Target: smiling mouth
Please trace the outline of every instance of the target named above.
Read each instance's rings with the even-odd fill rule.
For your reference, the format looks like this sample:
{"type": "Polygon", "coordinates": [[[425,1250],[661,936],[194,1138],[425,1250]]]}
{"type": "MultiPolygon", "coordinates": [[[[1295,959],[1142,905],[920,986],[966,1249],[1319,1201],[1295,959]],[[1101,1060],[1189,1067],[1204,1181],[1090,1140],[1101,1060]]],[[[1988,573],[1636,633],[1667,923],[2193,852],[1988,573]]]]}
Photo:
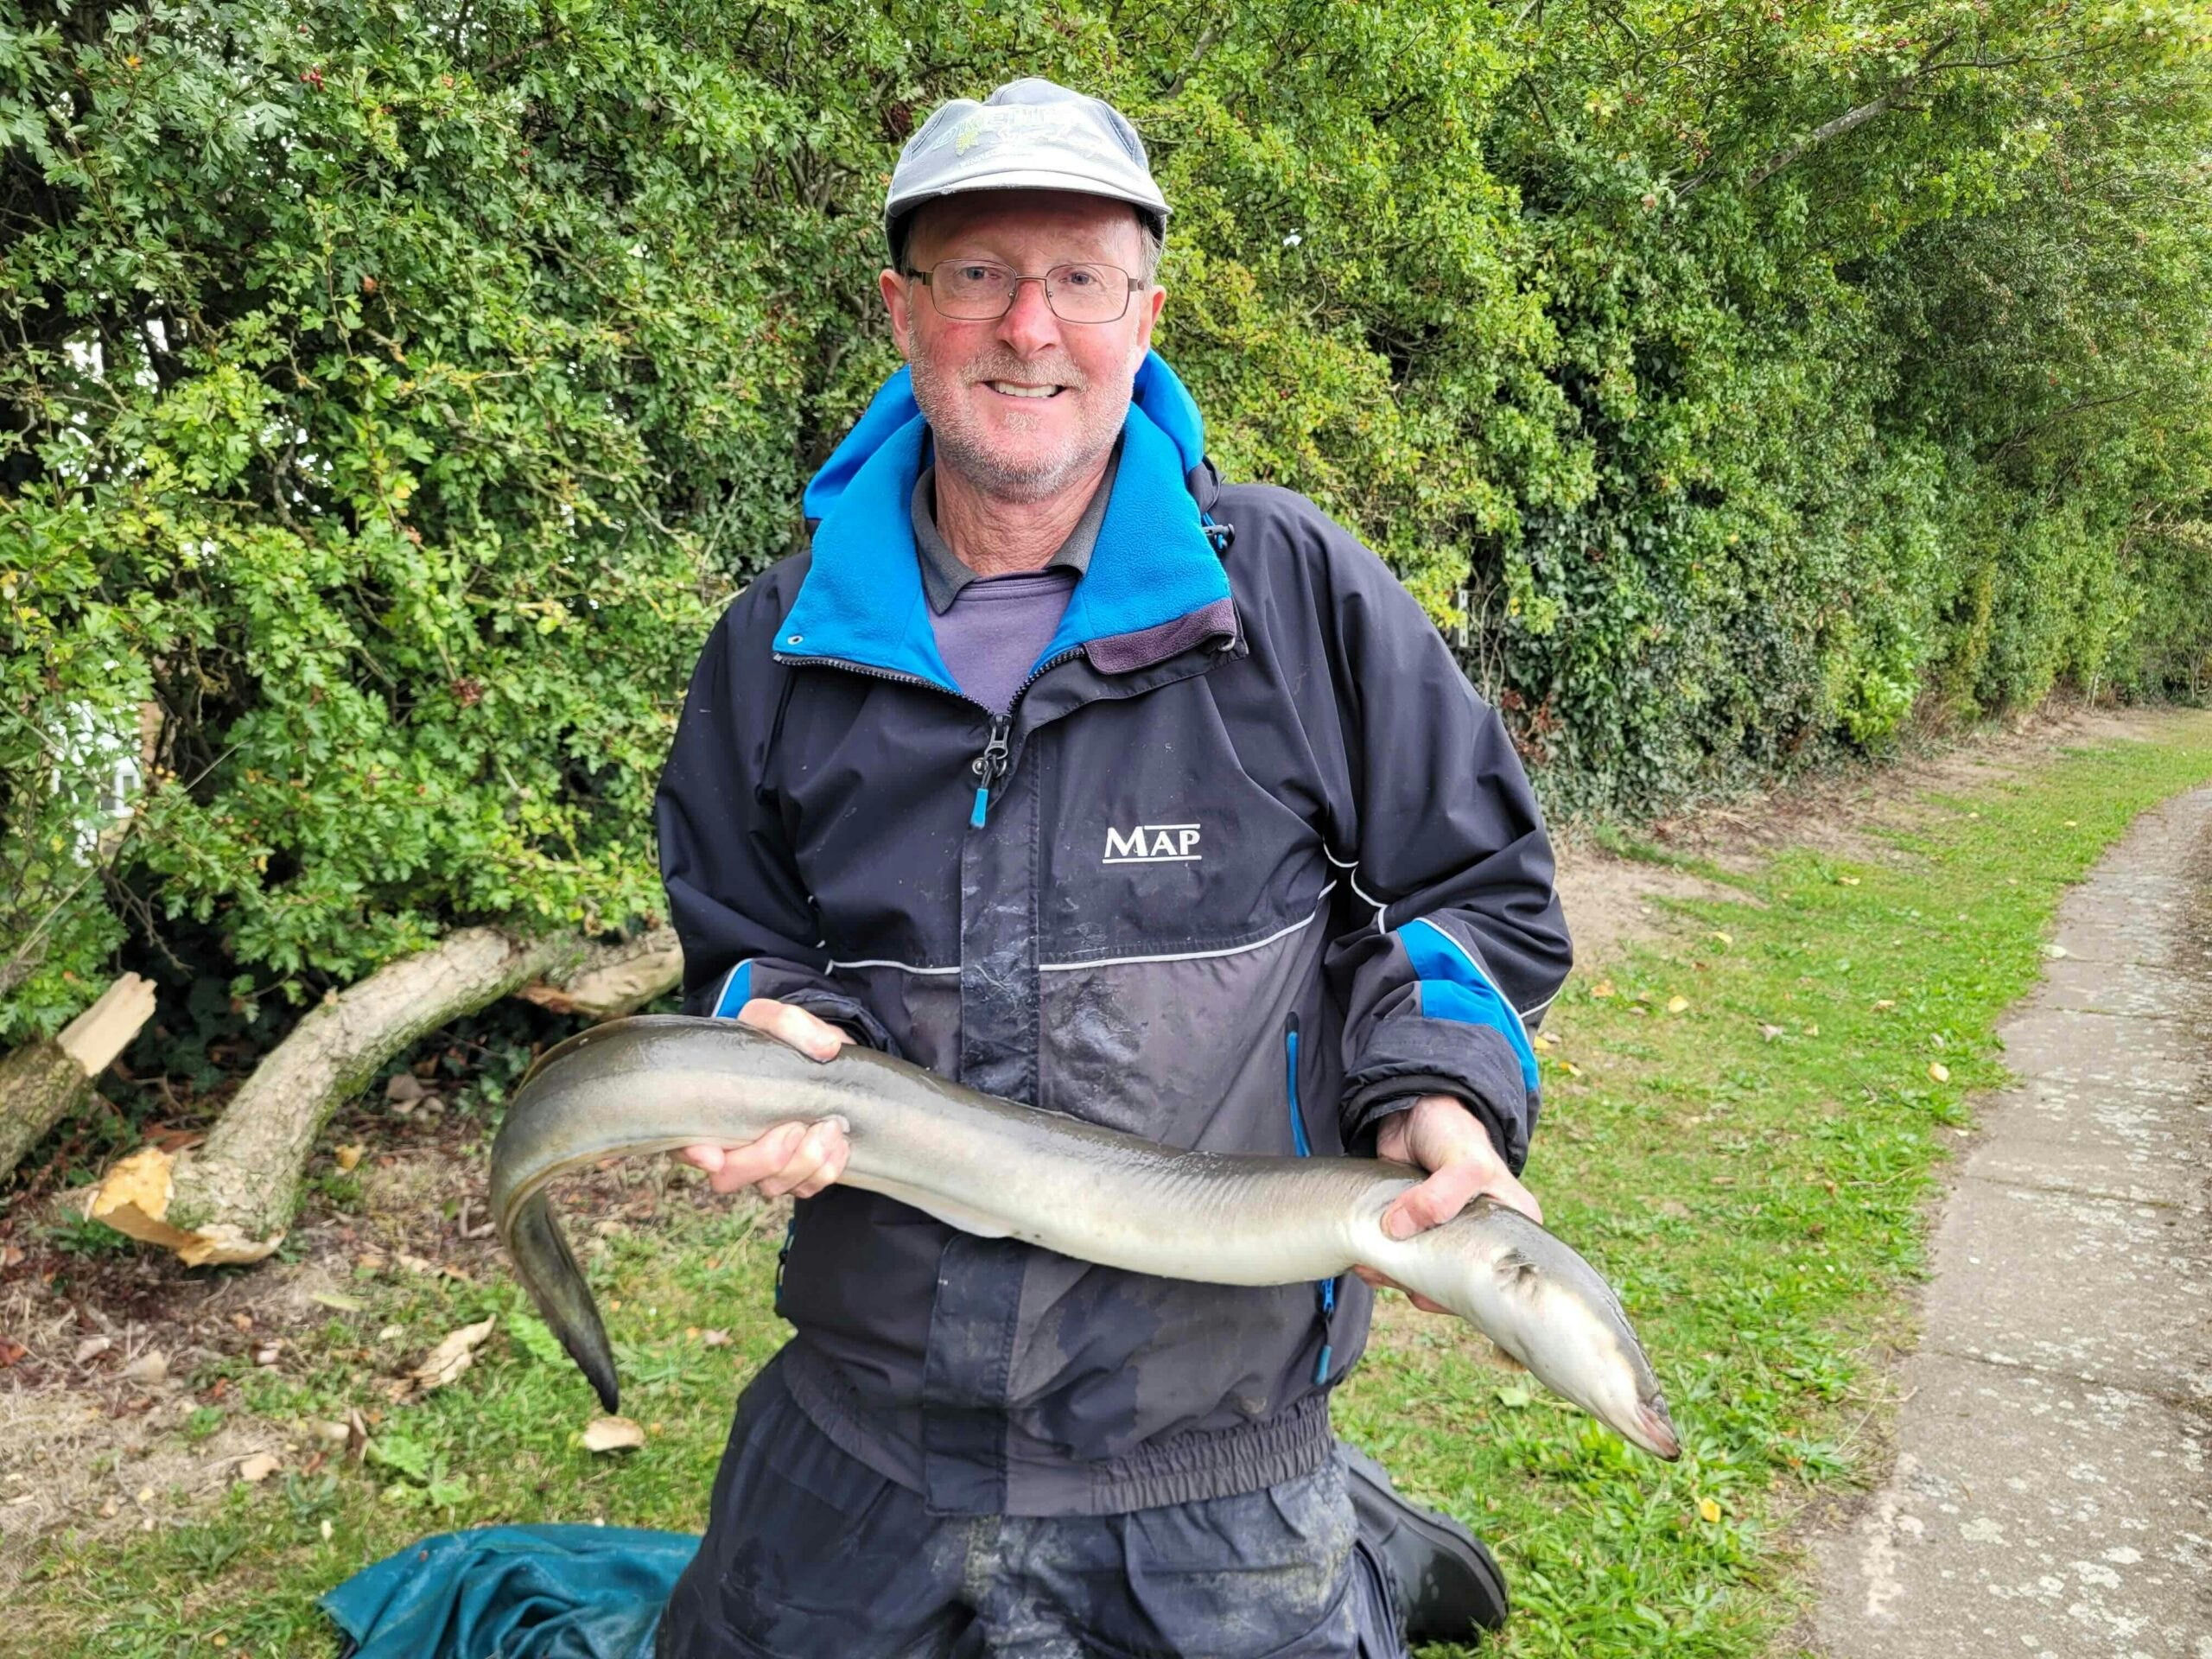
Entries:
{"type": "Polygon", "coordinates": [[[982,382],[988,389],[999,395],[1033,399],[1049,398],[1056,396],[1067,388],[1056,385],[1031,385],[996,380],[982,382]]]}

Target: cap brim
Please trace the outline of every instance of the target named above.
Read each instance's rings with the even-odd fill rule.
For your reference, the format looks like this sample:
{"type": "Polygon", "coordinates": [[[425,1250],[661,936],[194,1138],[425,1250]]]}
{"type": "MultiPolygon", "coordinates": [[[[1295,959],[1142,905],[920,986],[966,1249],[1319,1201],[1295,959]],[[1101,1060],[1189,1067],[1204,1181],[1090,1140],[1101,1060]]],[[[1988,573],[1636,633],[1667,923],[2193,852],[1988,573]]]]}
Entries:
{"type": "Polygon", "coordinates": [[[884,217],[887,224],[931,200],[979,190],[1045,189],[1092,195],[1124,202],[1154,214],[1164,221],[1171,211],[1161,196],[1143,196],[1133,188],[1116,188],[1089,175],[1038,168],[1021,168],[978,175],[941,188],[887,202],[884,217]]]}

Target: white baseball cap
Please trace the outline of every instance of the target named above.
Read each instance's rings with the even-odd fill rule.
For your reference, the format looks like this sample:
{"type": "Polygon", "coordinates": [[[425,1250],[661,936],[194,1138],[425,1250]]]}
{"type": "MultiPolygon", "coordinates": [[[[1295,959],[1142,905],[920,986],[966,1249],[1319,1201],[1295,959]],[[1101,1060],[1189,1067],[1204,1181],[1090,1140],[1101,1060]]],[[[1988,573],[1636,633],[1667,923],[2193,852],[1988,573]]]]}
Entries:
{"type": "Polygon", "coordinates": [[[1002,85],[984,100],[953,99],[938,108],[905,144],[893,176],[883,216],[887,240],[897,253],[901,220],[929,200],[973,190],[1030,188],[1064,190],[1102,196],[1130,203],[1160,234],[1170,209],[1149,172],[1147,156],[1133,124],[1109,105],[1038,77],[1002,85]]]}

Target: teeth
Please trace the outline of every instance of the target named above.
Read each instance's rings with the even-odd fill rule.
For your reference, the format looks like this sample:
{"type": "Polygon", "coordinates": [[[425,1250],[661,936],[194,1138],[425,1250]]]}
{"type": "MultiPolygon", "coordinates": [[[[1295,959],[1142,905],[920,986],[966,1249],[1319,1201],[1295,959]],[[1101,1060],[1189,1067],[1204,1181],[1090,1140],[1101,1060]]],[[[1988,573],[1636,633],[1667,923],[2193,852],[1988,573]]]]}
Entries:
{"type": "Polygon", "coordinates": [[[1030,397],[1046,397],[1055,394],[1058,388],[1055,386],[1027,386],[1001,382],[985,383],[993,390],[1005,395],[1030,397]]]}

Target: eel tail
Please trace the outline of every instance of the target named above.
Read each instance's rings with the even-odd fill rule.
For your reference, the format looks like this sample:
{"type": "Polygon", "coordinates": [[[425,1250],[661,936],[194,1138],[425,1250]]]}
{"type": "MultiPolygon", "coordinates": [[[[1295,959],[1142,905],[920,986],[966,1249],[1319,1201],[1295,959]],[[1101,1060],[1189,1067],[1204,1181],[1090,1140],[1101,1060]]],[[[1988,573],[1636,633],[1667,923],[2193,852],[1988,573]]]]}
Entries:
{"type": "Polygon", "coordinates": [[[529,1196],[514,1212],[506,1243],[515,1270],[550,1326],[589,1382],[607,1414],[618,1412],[620,1395],[614,1358],[597,1305],[582,1270],[550,1208],[548,1192],[544,1188],[529,1196]]]}

